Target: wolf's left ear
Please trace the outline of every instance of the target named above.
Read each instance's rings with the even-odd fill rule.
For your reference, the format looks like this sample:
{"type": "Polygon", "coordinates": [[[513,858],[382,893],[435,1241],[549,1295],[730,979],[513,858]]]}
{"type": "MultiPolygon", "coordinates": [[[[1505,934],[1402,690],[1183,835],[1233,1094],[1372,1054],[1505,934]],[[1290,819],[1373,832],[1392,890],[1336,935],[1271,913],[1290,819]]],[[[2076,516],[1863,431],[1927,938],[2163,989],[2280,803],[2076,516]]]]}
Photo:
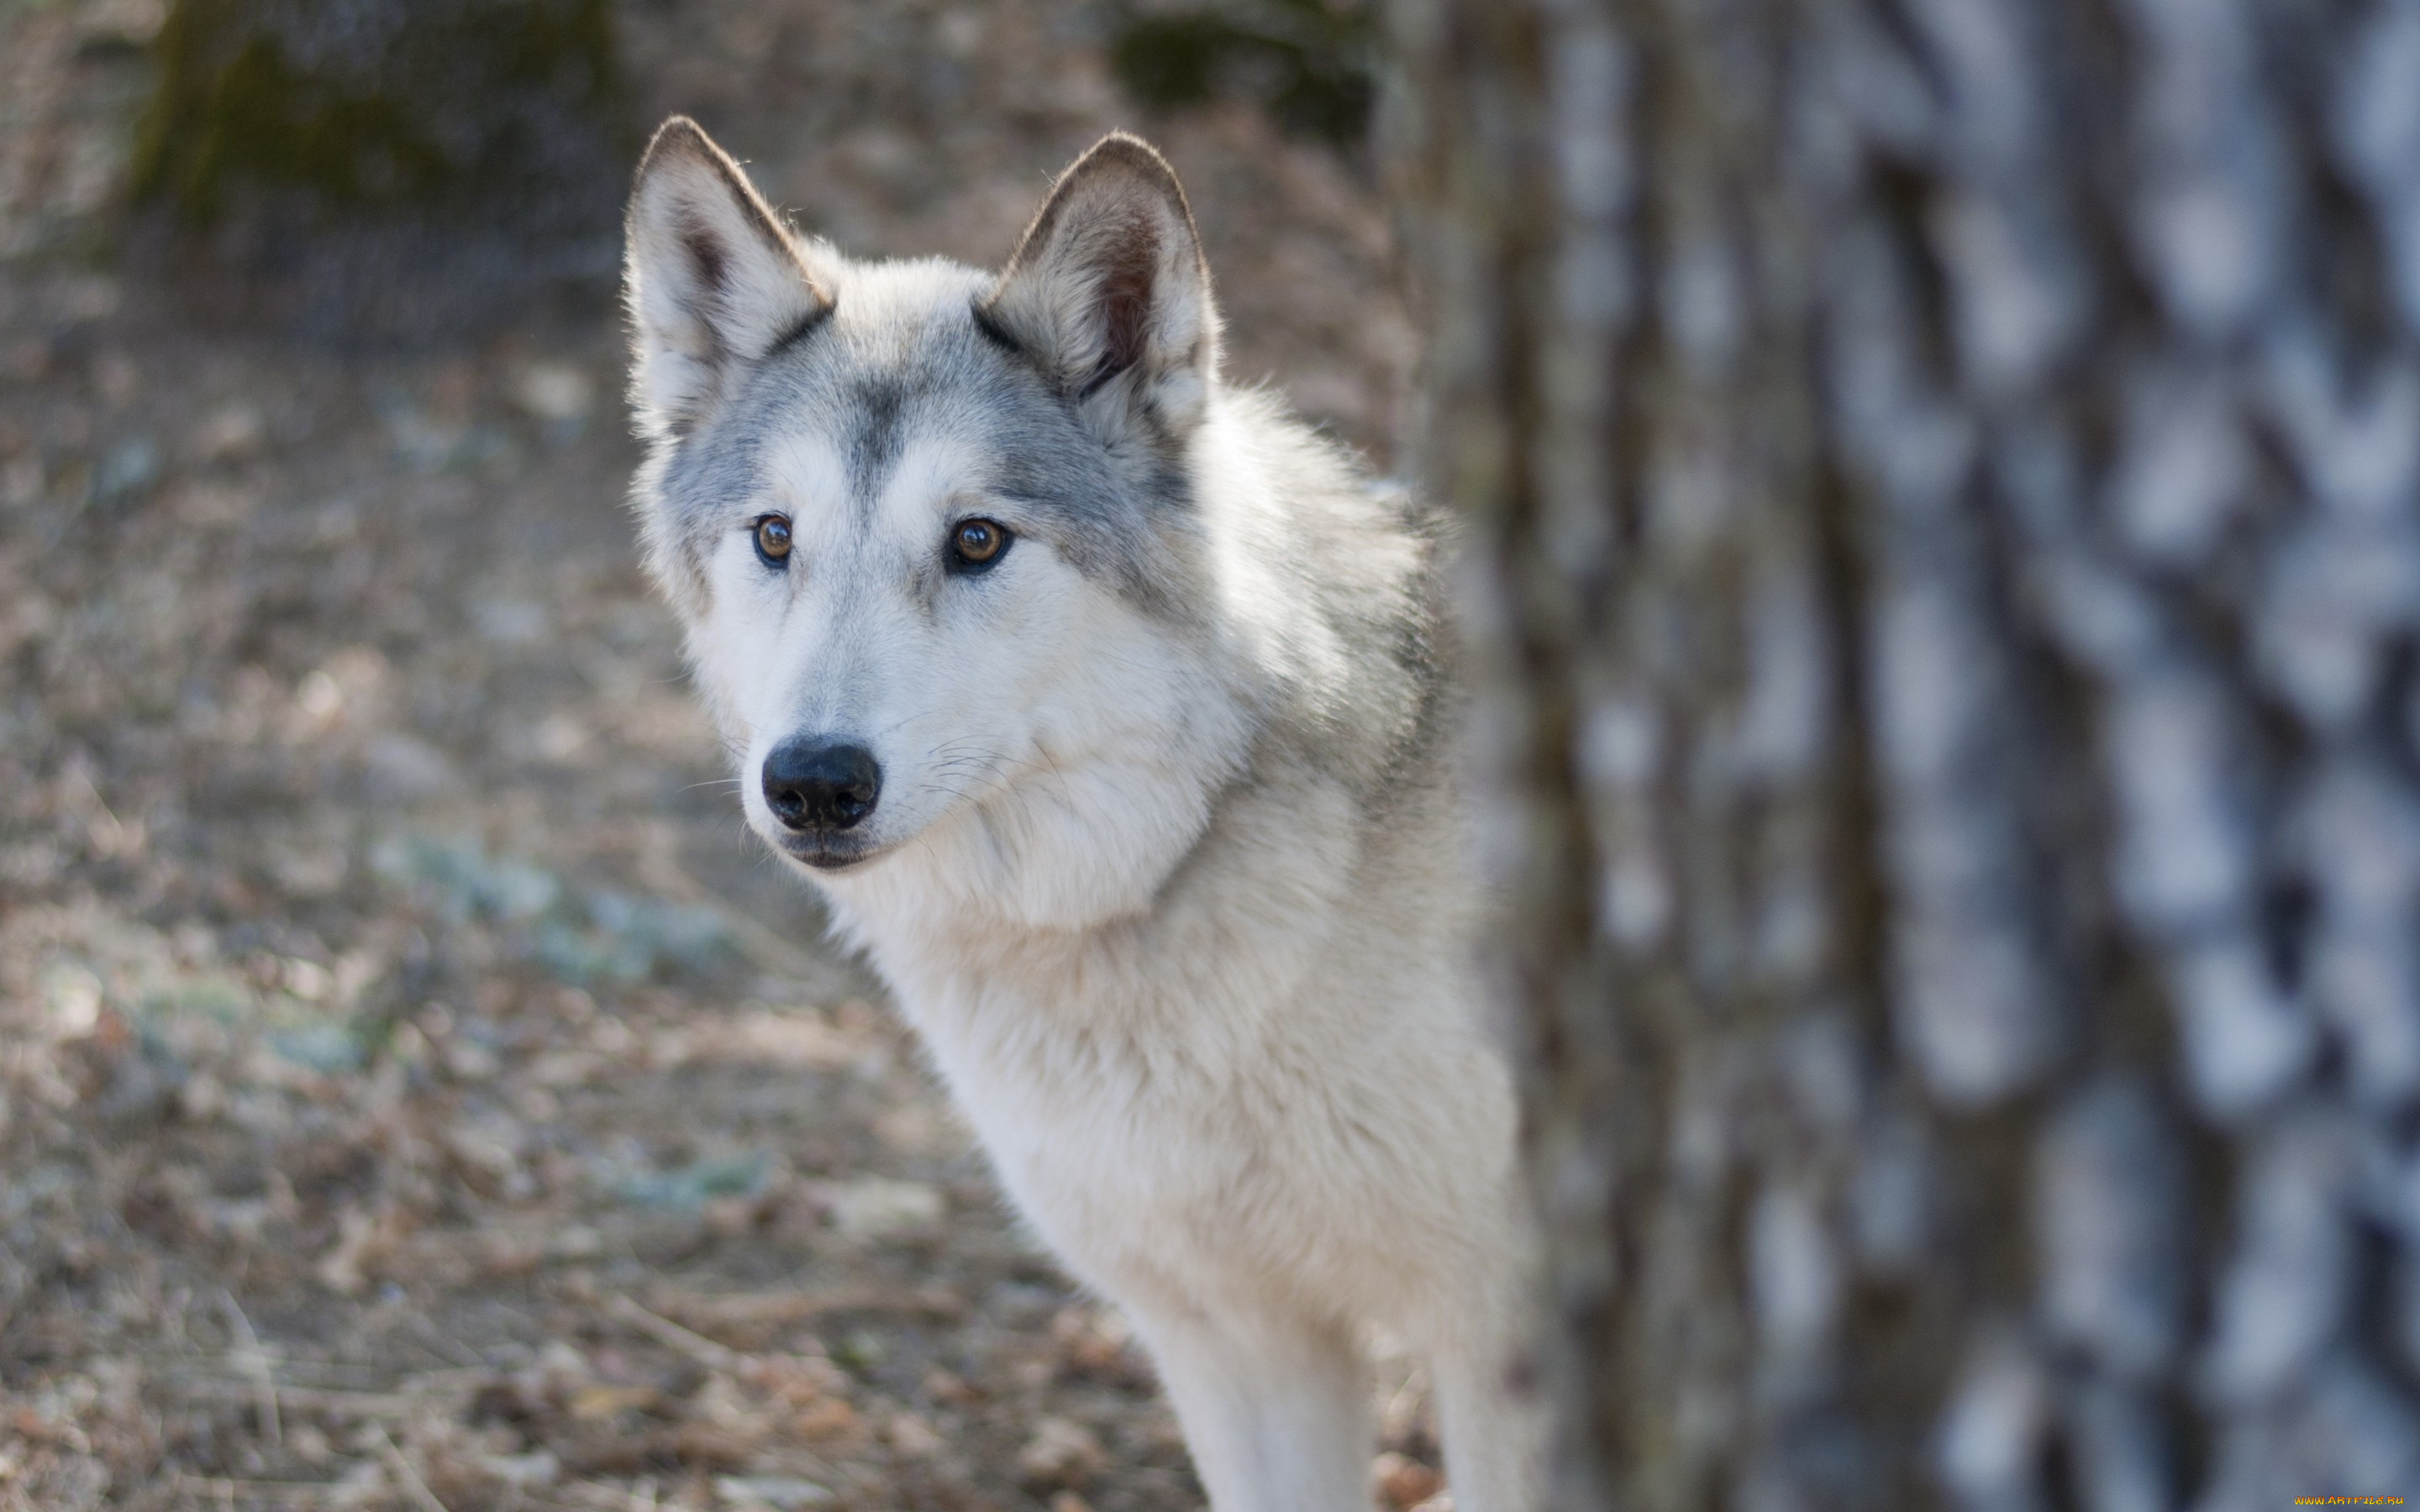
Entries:
{"type": "Polygon", "coordinates": [[[639,166],[627,218],[626,295],[632,325],[633,394],[644,428],[652,436],[684,435],[721,399],[736,373],[831,310],[830,287],[813,274],[798,246],[735,162],[693,121],[675,116],[659,129],[639,166]]]}
{"type": "Polygon", "coordinates": [[[1218,365],[1218,325],[1207,271],[1187,200],[1172,170],[1155,149],[1133,136],[1116,132],[1094,146],[1062,176],[995,285],[976,302],[977,316],[988,329],[1031,357],[1086,414],[1113,424],[1137,408],[1152,409],[1171,429],[1182,430],[1199,418],[1218,365]]]}

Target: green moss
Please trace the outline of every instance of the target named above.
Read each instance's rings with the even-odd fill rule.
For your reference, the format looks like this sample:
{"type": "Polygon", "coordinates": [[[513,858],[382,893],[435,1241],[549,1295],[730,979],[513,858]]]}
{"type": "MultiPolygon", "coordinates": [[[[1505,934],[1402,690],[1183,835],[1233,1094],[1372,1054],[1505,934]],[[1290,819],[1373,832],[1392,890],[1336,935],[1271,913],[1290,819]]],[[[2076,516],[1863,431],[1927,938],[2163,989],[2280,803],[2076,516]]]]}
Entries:
{"type": "Polygon", "coordinates": [[[1351,0],[1224,0],[1213,5],[1130,17],[1118,26],[1109,48],[1111,67],[1129,92],[1150,106],[1185,109],[1232,96],[1252,99],[1288,131],[1345,144],[1364,136],[1374,94],[1375,27],[1371,9],[1351,0]]]}
{"type": "Polygon", "coordinates": [[[162,92],[141,125],[135,148],[134,185],[141,195],[165,194],[195,221],[214,220],[222,210],[230,179],[240,177],[303,188],[336,203],[356,204],[427,198],[443,183],[449,165],[443,153],[413,129],[409,114],[389,99],[345,97],[295,71],[272,41],[256,38],[222,68],[193,69],[185,88],[162,92]]]}
{"type": "Polygon", "coordinates": [[[566,171],[590,167],[597,151],[565,150],[566,136],[609,139],[618,133],[612,19],[605,0],[325,0],[303,24],[259,0],[178,0],[155,44],[160,82],[137,130],[132,182],[138,198],[170,203],[190,221],[212,223],[247,191],[298,195],[347,215],[383,208],[474,211],[484,205],[521,203],[566,171]],[[337,10],[373,39],[345,48],[302,46],[304,24],[337,10]]]}

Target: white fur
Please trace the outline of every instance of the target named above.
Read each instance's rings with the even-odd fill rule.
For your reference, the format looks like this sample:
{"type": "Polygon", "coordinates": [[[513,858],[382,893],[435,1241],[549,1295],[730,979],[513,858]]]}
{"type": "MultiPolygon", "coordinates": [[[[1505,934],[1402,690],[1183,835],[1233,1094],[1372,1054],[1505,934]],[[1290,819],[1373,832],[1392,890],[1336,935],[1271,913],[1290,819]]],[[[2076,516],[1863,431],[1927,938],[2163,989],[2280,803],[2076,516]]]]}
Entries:
{"type": "MultiPolygon", "coordinates": [[[[833,443],[814,433],[787,439],[765,465],[767,497],[734,503],[732,519],[785,512],[796,538],[787,574],[768,572],[740,528],[722,532],[706,556],[689,645],[701,687],[739,755],[749,822],[778,845],[783,834],[754,779],[769,748],[799,733],[864,742],[882,762],[883,795],[866,825],[879,854],[843,872],[807,872],[918,1029],[1020,1210],[1078,1273],[1126,1308],[1156,1359],[1217,1512],[1365,1512],[1372,1434],[1362,1348],[1378,1327],[1428,1353],[1444,1413],[1449,1473],[1459,1512],[1528,1512],[1538,1504],[1539,1421],[1505,1379],[1520,1350],[1526,1268],[1509,1069],[1481,1026],[1467,945],[1477,914],[1458,795],[1450,778],[1403,793],[1381,825],[1328,767],[1270,734],[1271,705],[1345,709],[1356,651],[1272,569],[1266,543],[1290,532],[1253,409],[1188,357],[1178,366],[1203,375],[1186,439],[1204,581],[1199,630],[1171,629],[1070,564],[1051,534],[1065,525],[980,490],[978,456],[965,440],[925,430],[908,440],[869,516],[850,503],[833,443]],[[918,600],[903,569],[970,512],[1002,520],[1017,537],[981,592],[918,600]]],[[[879,321],[939,276],[918,266],[839,268],[837,320],[879,321]]],[[[1206,287],[1172,329],[1215,341],[1206,287]]],[[[665,328],[641,321],[639,365],[652,372],[665,328]]]]}

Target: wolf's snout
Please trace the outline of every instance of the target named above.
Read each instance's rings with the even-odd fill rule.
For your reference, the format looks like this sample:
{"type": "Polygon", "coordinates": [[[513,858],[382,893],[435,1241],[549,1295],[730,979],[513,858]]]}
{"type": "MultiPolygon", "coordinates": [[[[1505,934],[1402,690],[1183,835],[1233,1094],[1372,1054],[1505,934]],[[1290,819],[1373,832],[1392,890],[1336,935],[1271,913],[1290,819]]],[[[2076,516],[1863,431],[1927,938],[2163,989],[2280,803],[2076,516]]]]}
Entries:
{"type": "Polygon", "coordinates": [[[773,814],[789,829],[848,829],[873,812],[881,784],[880,766],[871,751],[861,746],[832,743],[799,737],[783,742],[768,756],[763,768],[763,794],[773,814]]]}

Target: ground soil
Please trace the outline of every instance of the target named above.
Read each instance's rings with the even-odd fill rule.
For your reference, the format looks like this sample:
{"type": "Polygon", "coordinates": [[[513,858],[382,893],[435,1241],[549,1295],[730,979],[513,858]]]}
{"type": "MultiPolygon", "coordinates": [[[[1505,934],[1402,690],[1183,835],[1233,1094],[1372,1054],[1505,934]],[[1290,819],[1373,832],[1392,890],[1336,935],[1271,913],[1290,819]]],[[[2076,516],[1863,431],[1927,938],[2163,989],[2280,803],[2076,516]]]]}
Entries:
{"type": "MultiPolygon", "coordinates": [[[[158,7],[140,0],[0,0],[0,1509],[221,1507],[1175,1509],[1200,1504],[1178,1434],[1123,1325],[1021,1234],[874,981],[824,946],[812,901],[743,834],[716,747],[683,685],[674,626],[637,572],[621,500],[630,467],[615,320],[596,303],[433,349],[344,351],[229,323],[132,270],[116,200],[158,7]]],[[[1192,191],[1230,323],[1230,374],[1280,379],[1311,415],[1383,456],[1411,353],[1367,165],[1233,108],[1156,118],[1122,99],[1101,65],[1102,13],[1032,0],[986,6],[629,2],[618,14],[638,114],[693,113],[751,164],[771,198],[852,252],[1001,258],[1054,169],[1111,125],[1160,140],[1192,191]]],[[[1382,1381],[1384,1498],[1408,1505],[1433,1486],[1418,1380],[1397,1367],[1382,1381]]]]}

